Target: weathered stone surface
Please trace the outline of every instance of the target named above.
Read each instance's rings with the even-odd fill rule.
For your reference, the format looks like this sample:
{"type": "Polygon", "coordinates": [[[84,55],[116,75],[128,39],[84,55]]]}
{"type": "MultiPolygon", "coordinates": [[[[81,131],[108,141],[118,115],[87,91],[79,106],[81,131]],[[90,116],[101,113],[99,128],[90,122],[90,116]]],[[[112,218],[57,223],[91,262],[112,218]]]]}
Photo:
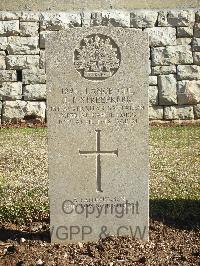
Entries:
{"type": "Polygon", "coordinates": [[[130,23],[131,27],[136,28],[145,28],[154,27],[156,23],[158,15],[157,11],[149,10],[142,10],[140,11],[138,10],[134,12],[131,12],[130,17],[130,23]]]}
{"type": "Polygon", "coordinates": [[[149,86],[149,104],[150,106],[157,105],[158,105],[158,86],[149,86]]]}
{"type": "Polygon", "coordinates": [[[15,36],[11,37],[8,37],[8,43],[7,50],[9,54],[39,54],[38,43],[39,40],[38,37],[26,37],[15,36]]]}
{"type": "Polygon", "coordinates": [[[40,50],[40,55],[39,66],[41,69],[45,69],[45,63],[46,65],[45,58],[45,50],[40,50]]]}
{"type": "Polygon", "coordinates": [[[28,85],[24,86],[23,90],[24,100],[45,100],[46,98],[46,84],[30,84],[32,85],[28,85]]]}
{"type": "Polygon", "coordinates": [[[191,81],[182,81],[178,82],[178,91],[177,89],[178,103],[180,105],[189,104],[196,104],[200,102],[200,80],[196,81],[195,80],[191,81]]]}
{"type": "Polygon", "coordinates": [[[200,38],[200,23],[195,23],[194,30],[194,37],[199,38],[200,38]]]}
{"type": "Polygon", "coordinates": [[[37,22],[20,22],[20,35],[24,37],[34,37],[39,35],[38,31],[39,29],[39,23],[37,22]]]}
{"type": "Polygon", "coordinates": [[[168,66],[158,66],[152,67],[152,75],[165,75],[172,74],[176,74],[176,66],[174,65],[170,65],[168,66]]]}
{"type": "Polygon", "coordinates": [[[152,120],[162,120],[163,118],[163,107],[159,106],[150,106],[149,109],[149,119],[152,120]]]}
{"type": "Polygon", "coordinates": [[[194,52],[193,54],[194,60],[194,64],[199,65],[200,65],[200,52],[194,52]]]}
{"type": "Polygon", "coordinates": [[[44,83],[42,84],[46,83],[46,77],[45,70],[43,69],[38,69],[34,68],[36,69],[26,69],[22,70],[22,80],[23,84],[39,84],[44,83]]]}
{"type": "Polygon", "coordinates": [[[0,83],[0,100],[14,100],[21,99],[22,97],[22,83],[20,82],[4,82],[0,83]]]}
{"type": "Polygon", "coordinates": [[[193,38],[192,47],[193,51],[195,51],[200,52],[200,38],[193,38]]]}
{"type": "Polygon", "coordinates": [[[177,27],[177,37],[180,38],[186,38],[193,37],[193,27],[189,26],[191,27],[177,27]]]}
{"type": "Polygon", "coordinates": [[[0,69],[6,69],[6,56],[5,52],[1,51],[0,52],[0,69]]]}
{"type": "Polygon", "coordinates": [[[2,82],[13,81],[17,81],[17,77],[16,72],[15,70],[0,70],[0,81],[2,82]]]}
{"type": "Polygon", "coordinates": [[[175,75],[169,74],[171,75],[164,75],[158,76],[159,97],[159,104],[162,105],[170,105],[177,104],[177,93],[176,80],[175,75]]]}
{"type": "Polygon", "coordinates": [[[154,1],[150,0],[125,0],[121,1],[113,0],[110,1],[106,0],[97,1],[91,0],[83,1],[73,0],[63,1],[59,0],[49,1],[50,0],[34,1],[30,0],[22,1],[4,0],[0,2],[0,10],[35,10],[33,11],[42,10],[44,11],[49,10],[58,11],[58,10],[62,11],[75,10],[91,10],[114,9],[146,9],[182,9],[195,8],[194,11],[195,13],[197,8],[199,10],[199,0],[193,0],[191,1],[187,0],[176,0],[178,1],[170,0],[161,1],[157,0],[154,1]]]}
{"type": "Polygon", "coordinates": [[[62,30],[66,29],[70,27],[80,27],[81,25],[81,16],[79,12],[47,12],[42,12],[40,19],[40,26],[41,30],[46,30],[53,31],[62,30]]]}
{"type": "MultiPolygon", "coordinates": [[[[148,141],[147,137],[148,117],[147,111],[148,107],[148,42],[147,34],[126,28],[114,27],[94,27],[90,28],[71,29],[66,32],[59,32],[48,35],[46,45],[48,102],[49,154],[50,193],[52,242],[67,242],[86,241],[98,239],[102,226],[105,225],[110,234],[115,235],[119,226],[131,226],[135,232],[135,226],[138,225],[144,233],[143,237],[136,234],[137,238],[147,238],[148,203],[147,172],[148,165],[147,152],[148,141]],[[93,213],[88,219],[82,214],[75,213],[68,215],[61,210],[64,202],[64,209],[69,207],[65,205],[66,195],[68,200],[72,200],[72,205],[90,203],[93,208],[97,202],[104,208],[105,204],[117,204],[129,201],[139,200],[140,214],[136,215],[127,214],[119,219],[108,213],[98,218],[93,213]],[[113,55],[116,62],[120,50],[121,58],[120,67],[115,64],[116,73],[99,69],[97,61],[94,65],[94,57],[88,56],[95,46],[95,55],[99,56],[99,46],[107,53],[112,49],[116,54],[109,53],[109,62],[113,62],[113,55]],[[90,226],[92,232],[83,239],[80,234],[74,235],[71,239],[65,236],[62,240],[56,233],[58,227],[63,224],[67,226],[76,225],[80,228],[85,225],[90,226]],[[79,48],[87,53],[87,62],[81,55],[78,60],[71,55],[79,48]],[[92,39],[85,39],[99,45],[85,47],[82,40],[93,33],[92,39]],[[78,61],[82,63],[83,73],[79,72],[80,68],[75,66],[78,61]],[[97,152],[88,154],[83,151],[93,151],[97,148],[97,152]],[[114,50],[114,42],[119,50],[114,50]],[[113,148],[119,155],[112,153],[113,148]],[[114,40],[111,45],[108,38],[114,40]],[[101,81],[102,75],[106,78],[101,81]],[[107,156],[107,151],[112,151],[107,156]],[[86,103],[87,109],[83,109],[86,103]],[[101,160],[101,167],[98,161],[101,160]]],[[[125,229],[121,234],[129,234],[125,229]]]]}
{"type": "Polygon", "coordinates": [[[177,38],[176,41],[176,45],[191,45],[192,41],[192,38],[177,38]]]}
{"type": "Polygon", "coordinates": [[[196,22],[200,22],[200,11],[197,11],[196,13],[195,20],[196,22]]]}
{"type": "Polygon", "coordinates": [[[39,55],[8,55],[6,58],[6,62],[8,70],[9,69],[23,69],[38,68],[39,66],[39,55]]]}
{"type": "Polygon", "coordinates": [[[200,104],[196,104],[198,105],[194,106],[194,113],[195,119],[200,119],[200,104]]]}
{"type": "Polygon", "coordinates": [[[0,11],[0,21],[5,20],[18,20],[20,15],[20,12],[12,12],[4,11],[0,11]]]}
{"type": "Polygon", "coordinates": [[[91,19],[92,13],[90,11],[84,10],[86,11],[83,11],[80,13],[81,17],[81,23],[82,27],[90,27],[91,25],[91,19]]]}
{"type": "MultiPolygon", "coordinates": [[[[86,26],[88,26],[88,22],[90,19],[90,26],[106,26],[125,27],[130,27],[130,13],[129,11],[121,10],[109,10],[111,11],[93,12],[92,11],[91,16],[90,18],[88,13],[87,18],[85,18],[87,22],[86,26]]],[[[85,22],[84,23],[85,25],[85,22]]]]}
{"type": "Polygon", "coordinates": [[[192,65],[178,65],[177,68],[177,79],[180,80],[187,80],[200,79],[200,66],[192,65]]]}
{"type": "Polygon", "coordinates": [[[40,12],[24,11],[22,11],[20,17],[20,21],[36,22],[40,20],[40,12]]]}
{"type": "Polygon", "coordinates": [[[178,46],[174,46],[160,47],[152,48],[152,66],[162,65],[181,64],[192,64],[193,62],[193,58],[191,48],[189,45],[182,45],[178,46]]]}
{"type": "Polygon", "coordinates": [[[1,122],[2,118],[1,120],[2,107],[2,102],[0,100],[0,125],[2,121],[1,122]]]}
{"type": "Polygon", "coordinates": [[[176,119],[185,120],[189,120],[194,119],[193,106],[167,106],[169,107],[164,107],[164,118],[167,120],[178,120],[176,119]]]}
{"type": "Polygon", "coordinates": [[[195,19],[195,14],[193,10],[170,10],[168,11],[163,11],[159,12],[158,19],[158,26],[171,26],[175,27],[180,26],[190,26],[194,23],[195,19]]]}
{"type": "Polygon", "coordinates": [[[92,12],[91,15],[91,20],[90,25],[93,26],[107,26],[108,21],[106,21],[108,20],[104,21],[102,16],[102,12],[92,12]]]}
{"type": "Polygon", "coordinates": [[[19,22],[18,20],[15,20],[11,21],[0,21],[0,36],[11,36],[18,35],[19,33],[19,22]]]}
{"type": "Polygon", "coordinates": [[[29,116],[34,116],[42,119],[43,121],[45,118],[45,114],[46,106],[45,102],[30,102],[18,100],[16,101],[7,101],[3,102],[3,106],[2,117],[3,122],[10,122],[13,120],[19,119],[20,120],[25,118],[29,116]]]}
{"type": "Polygon", "coordinates": [[[0,50],[6,50],[7,44],[7,37],[0,37],[0,50]]]}
{"type": "Polygon", "coordinates": [[[40,36],[39,43],[40,49],[44,49],[45,47],[45,37],[47,33],[48,35],[49,31],[42,31],[40,32],[40,36]]]}
{"type": "Polygon", "coordinates": [[[113,26],[118,27],[130,27],[130,13],[129,11],[121,10],[112,10],[108,11],[102,11],[102,20],[101,25],[113,26]]]}
{"type": "Polygon", "coordinates": [[[157,76],[149,76],[149,85],[157,85],[157,76]]]}
{"type": "Polygon", "coordinates": [[[148,63],[148,74],[151,75],[151,60],[149,60],[148,63]]]}
{"type": "Polygon", "coordinates": [[[150,46],[159,46],[174,45],[176,41],[176,29],[171,27],[154,27],[152,28],[148,28],[144,29],[144,32],[147,32],[149,35],[149,42],[150,46]]]}

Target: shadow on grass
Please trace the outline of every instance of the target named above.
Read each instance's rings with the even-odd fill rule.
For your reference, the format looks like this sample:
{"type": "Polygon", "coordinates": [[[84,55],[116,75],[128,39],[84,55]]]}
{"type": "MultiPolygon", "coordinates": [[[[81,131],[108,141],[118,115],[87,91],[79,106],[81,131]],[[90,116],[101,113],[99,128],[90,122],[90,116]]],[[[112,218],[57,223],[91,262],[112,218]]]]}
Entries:
{"type": "MultiPolygon", "coordinates": [[[[182,200],[184,199],[177,200],[159,199],[150,200],[150,218],[155,221],[159,221],[169,226],[179,229],[184,230],[184,229],[191,230],[198,230],[200,223],[200,201],[196,200],[182,200]]],[[[42,229],[35,232],[29,231],[13,230],[15,229],[0,227],[0,241],[5,241],[9,239],[14,240],[20,240],[20,238],[24,238],[28,240],[39,240],[43,241],[50,242],[50,233],[49,229],[42,230],[42,229]]],[[[48,228],[48,223],[47,226],[48,228]]]]}
{"type": "Polygon", "coordinates": [[[154,220],[160,221],[165,224],[173,227],[179,229],[185,229],[192,230],[199,229],[200,221],[200,201],[196,200],[174,199],[176,200],[162,199],[152,199],[154,200],[150,200],[150,218],[154,220]]]}
{"type": "Polygon", "coordinates": [[[10,239],[11,240],[16,240],[20,241],[21,238],[25,238],[27,240],[38,240],[43,241],[50,242],[50,234],[49,230],[41,230],[36,232],[16,230],[12,229],[6,228],[1,227],[0,230],[0,241],[6,241],[10,239]]]}

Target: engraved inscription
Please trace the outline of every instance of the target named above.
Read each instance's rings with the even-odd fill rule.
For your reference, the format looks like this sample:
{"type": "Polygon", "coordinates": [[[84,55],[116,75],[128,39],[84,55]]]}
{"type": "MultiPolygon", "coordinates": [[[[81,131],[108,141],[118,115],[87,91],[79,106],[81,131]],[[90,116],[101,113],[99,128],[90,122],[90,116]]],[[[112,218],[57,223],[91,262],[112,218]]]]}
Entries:
{"type": "Polygon", "coordinates": [[[101,130],[95,130],[96,132],[96,150],[88,151],[80,151],[79,149],[79,154],[82,155],[87,155],[85,156],[92,155],[96,155],[96,182],[97,182],[96,186],[97,192],[103,192],[103,191],[101,187],[101,155],[109,155],[107,154],[116,155],[118,158],[118,149],[109,151],[102,151],[100,147],[100,134],[101,130]]]}
{"type": "Polygon", "coordinates": [[[58,121],[60,126],[79,126],[83,125],[99,127],[102,125],[112,125],[116,130],[121,129],[127,129],[136,125],[140,119],[141,115],[147,108],[140,102],[142,101],[137,101],[138,95],[138,91],[136,91],[131,87],[97,87],[82,87],[78,88],[74,87],[64,87],[60,88],[62,98],[59,106],[50,106],[48,111],[54,113],[59,117],[58,121]]]}
{"type": "Polygon", "coordinates": [[[93,34],[84,38],[80,43],[80,47],[74,50],[74,64],[77,71],[85,78],[91,80],[103,80],[108,78],[114,75],[117,71],[120,65],[120,59],[121,57],[119,48],[115,42],[110,37],[100,34],[93,34]]]}

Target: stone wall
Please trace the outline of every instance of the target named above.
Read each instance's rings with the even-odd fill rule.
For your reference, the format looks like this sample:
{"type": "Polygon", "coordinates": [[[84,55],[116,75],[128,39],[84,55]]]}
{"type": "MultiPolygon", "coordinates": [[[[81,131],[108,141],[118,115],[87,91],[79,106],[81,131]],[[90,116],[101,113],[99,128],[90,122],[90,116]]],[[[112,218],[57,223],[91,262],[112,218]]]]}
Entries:
{"type": "Polygon", "coordinates": [[[114,10],[98,12],[41,12],[0,12],[0,117],[2,122],[8,122],[35,117],[44,120],[46,115],[46,84],[45,67],[45,34],[48,32],[62,30],[72,27],[108,26],[121,27],[130,27],[142,31],[148,32],[150,41],[149,88],[149,99],[150,111],[149,115],[152,120],[200,119],[200,11],[192,9],[186,10],[164,10],[160,11],[146,10],[137,10],[130,11],[114,10]]]}

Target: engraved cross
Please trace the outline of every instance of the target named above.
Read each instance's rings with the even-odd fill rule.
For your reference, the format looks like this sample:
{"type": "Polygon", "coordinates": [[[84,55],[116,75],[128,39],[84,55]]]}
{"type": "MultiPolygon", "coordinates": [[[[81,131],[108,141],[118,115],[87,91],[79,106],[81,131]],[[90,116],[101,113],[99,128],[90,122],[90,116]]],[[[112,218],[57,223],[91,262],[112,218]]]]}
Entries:
{"type": "Polygon", "coordinates": [[[118,158],[118,148],[117,150],[113,150],[109,151],[105,150],[106,151],[101,150],[100,143],[100,134],[101,130],[95,130],[96,134],[96,150],[90,151],[80,151],[79,149],[79,154],[81,155],[85,155],[87,156],[92,155],[96,155],[96,180],[97,184],[96,184],[98,193],[99,192],[103,192],[102,188],[101,187],[101,155],[109,155],[107,154],[116,155],[118,158]]]}

